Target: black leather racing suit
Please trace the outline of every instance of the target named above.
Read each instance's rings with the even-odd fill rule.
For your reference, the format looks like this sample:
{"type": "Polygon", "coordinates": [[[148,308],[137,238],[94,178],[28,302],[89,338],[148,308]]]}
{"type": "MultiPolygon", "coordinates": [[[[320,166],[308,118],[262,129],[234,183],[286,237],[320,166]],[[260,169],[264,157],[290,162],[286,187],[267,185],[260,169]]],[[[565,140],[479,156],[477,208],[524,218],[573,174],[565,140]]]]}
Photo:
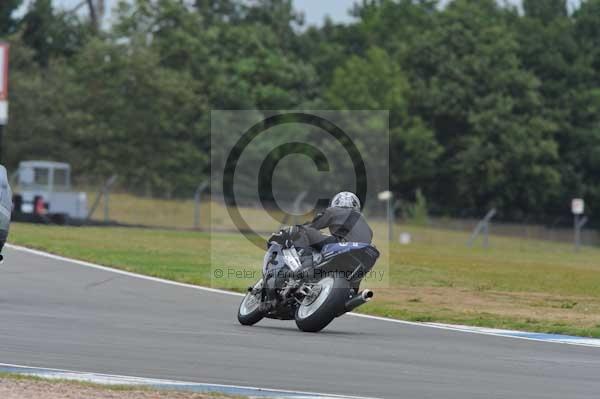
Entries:
{"type": "Polygon", "coordinates": [[[323,212],[317,214],[313,221],[302,226],[305,233],[296,245],[306,247],[310,246],[320,251],[325,244],[339,242],[354,242],[371,243],[373,234],[363,215],[359,212],[351,208],[330,207],[323,212]],[[331,236],[323,234],[319,231],[325,228],[329,228],[331,236]]]}

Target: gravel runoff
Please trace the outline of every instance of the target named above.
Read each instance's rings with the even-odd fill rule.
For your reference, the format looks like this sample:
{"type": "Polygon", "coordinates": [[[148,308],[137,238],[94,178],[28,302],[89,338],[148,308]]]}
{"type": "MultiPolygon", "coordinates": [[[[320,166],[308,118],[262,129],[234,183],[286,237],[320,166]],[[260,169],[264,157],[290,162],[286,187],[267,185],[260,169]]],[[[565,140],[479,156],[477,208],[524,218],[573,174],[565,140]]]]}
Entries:
{"type": "Polygon", "coordinates": [[[160,391],[140,389],[112,389],[108,387],[81,384],[70,382],[48,381],[33,379],[10,378],[0,377],[0,398],[5,399],[231,399],[234,397],[215,394],[205,394],[185,392],[167,391],[160,391]]]}

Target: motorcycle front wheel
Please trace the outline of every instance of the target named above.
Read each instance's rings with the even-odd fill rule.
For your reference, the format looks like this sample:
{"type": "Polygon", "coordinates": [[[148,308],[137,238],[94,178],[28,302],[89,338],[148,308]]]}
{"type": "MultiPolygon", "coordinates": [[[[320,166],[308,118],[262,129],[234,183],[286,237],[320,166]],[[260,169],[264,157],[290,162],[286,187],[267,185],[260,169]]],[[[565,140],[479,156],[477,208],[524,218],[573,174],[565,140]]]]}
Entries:
{"type": "Polygon", "coordinates": [[[238,321],[243,325],[252,325],[258,322],[264,317],[264,313],[260,310],[261,296],[260,289],[262,288],[263,280],[261,279],[254,286],[252,291],[247,293],[240,305],[238,312],[238,321]]]}
{"type": "Polygon", "coordinates": [[[307,295],[299,306],[296,312],[295,319],[296,324],[299,329],[306,332],[318,332],[324,328],[337,316],[343,313],[346,301],[349,296],[350,287],[349,283],[345,278],[328,276],[315,283],[312,294],[307,295]]]}

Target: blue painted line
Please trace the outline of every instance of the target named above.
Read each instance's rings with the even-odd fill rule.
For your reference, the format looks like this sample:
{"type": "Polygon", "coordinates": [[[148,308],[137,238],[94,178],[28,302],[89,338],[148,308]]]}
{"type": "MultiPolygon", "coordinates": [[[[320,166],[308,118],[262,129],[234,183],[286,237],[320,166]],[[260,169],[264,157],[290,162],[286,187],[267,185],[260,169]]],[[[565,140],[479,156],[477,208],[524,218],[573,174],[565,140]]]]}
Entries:
{"type": "Polygon", "coordinates": [[[250,398],[295,399],[376,399],[369,398],[296,391],[292,391],[251,387],[178,381],[157,379],[83,372],[46,368],[24,366],[0,363],[0,372],[32,376],[48,379],[55,379],[94,383],[102,385],[120,385],[135,386],[165,390],[174,390],[201,393],[220,393],[230,395],[246,396],[250,398]]]}
{"type": "Polygon", "coordinates": [[[595,340],[589,338],[574,336],[556,334],[544,333],[515,332],[505,334],[514,337],[521,337],[539,340],[558,342],[558,341],[563,342],[585,342],[590,341],[600,343],[595,340]]]}
{"type": "Polygon", "coordinates": [[[520,333],[511,333],[508,335],[515,336],[526,337],[528,338],[544,340],[580,340],[584,339],[581,337],[562,335],[557,334],[539,333],[529,333],[524,332],[520,333]]]}
{"type": "Polygon", "coordinates": [[[551,343],[556,343],[577,345],[600,348],[600,339],[596,338],[546,333],[527,332],[514,330],[508,330],[480,327],[456,325],[452,325],[440,323],[425,323],[428,325],[438,328],[449,330],[474,333],[497,336],[532,340],[551,343]]]}

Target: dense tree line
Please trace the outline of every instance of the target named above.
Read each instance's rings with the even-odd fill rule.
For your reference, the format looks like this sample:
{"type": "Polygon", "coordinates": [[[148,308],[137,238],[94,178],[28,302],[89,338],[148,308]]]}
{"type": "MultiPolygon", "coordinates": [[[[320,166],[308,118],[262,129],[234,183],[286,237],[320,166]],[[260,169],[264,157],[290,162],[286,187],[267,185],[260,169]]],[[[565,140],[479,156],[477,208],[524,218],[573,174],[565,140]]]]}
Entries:
{"type": "Polygon", "coordinates": [[[480,213],[495,205],[505,218],[542,217],[567,211],[570,197],[584,196],[592,213],[600,199],[600,0],[584,0],[577,9],[568,11],[566,0],[523,0],[522,10],[493,0],[454,0],[442,6],[435,0],[364,0],[354,7],[355,22],[345,25],[326,20],[321,27],[303,27],[302,15],[293,8],[291,0],[197,0],[193,3],[174,0],[136,0],[119,4],[114,23],[107,30],[96,32],[84,18],[53,8],[50,0],[35,0],[23,17],[16,18],[14,11],[22,1],[9,0],[0,5],[0,36],[12,43],[11,118],[7,131],[4,159],[10,169],[21,159],[53,158],[72,162],[80,180],[89,182],[117,171],[128,185],[145,194],[188,195],[201,177],[209,174],[210,109],[390,109],[392,142],[391,185],[400,196],[411,200],[419,189],[435,212],[442,214],[480,213]]]}

